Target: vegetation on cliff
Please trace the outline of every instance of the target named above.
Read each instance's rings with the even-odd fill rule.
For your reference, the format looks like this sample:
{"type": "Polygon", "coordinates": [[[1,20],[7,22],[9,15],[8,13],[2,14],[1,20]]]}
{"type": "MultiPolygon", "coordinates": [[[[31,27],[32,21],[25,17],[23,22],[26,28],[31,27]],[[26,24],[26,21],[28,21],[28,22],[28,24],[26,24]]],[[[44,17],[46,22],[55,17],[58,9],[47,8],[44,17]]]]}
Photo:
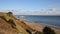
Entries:
{"type": "MultiPolygon", "coordinates": [[[[19,20],[13,16],[11,12],[8,12],[8,13],[0,13],[0,18],[4,20],[2,24],[4,24],[6,22],[7,23],[12,27],[15,28],[17,30],[17,32],[22,33],[22,34],[28,34],[28,32],[26,32],[26,30],[21,25],[18,25],[18,22],[17,21],[19,20]],[[4,21],[6,21],[4,22],[4,21]]],[[[2,20],[0,20],[1,22],[2,20]]],[[[9,28],[8,29],[9,29],[9,28]]]]}
{"type": "Polygon", "coordinates": [[[53,29],[52,29],[49,27],[44,27],[43,32],[43,34],[56,34],[53,29]]]}
{"type": "MultiPolygon", "coordinates": [[[[45,34],[45,33],[49,33],[49,34],[53,33],[53,34],[55,34],[54,30],[51,29],[52,28],[46,27],[43,29],[43,32],[40,31],[36,29],[32,28],[30,26],[34,26],[35,28],[37,28],[37,27],[35,27],[35,26],[38,26],[37,24],[36,25],[32,25],[32,23],[31,24],[26,22],[26,23],[24,21],[21,21],[13,16],[14,16],[12,12],[8,12],[8,13],[2,13],[2,12],[0,13],[0,34],[45,34]],[[29,26],[29,24],[31,25],[29,26]]],[[[38,29],[39,29],[39,28],[38,29]]]]}

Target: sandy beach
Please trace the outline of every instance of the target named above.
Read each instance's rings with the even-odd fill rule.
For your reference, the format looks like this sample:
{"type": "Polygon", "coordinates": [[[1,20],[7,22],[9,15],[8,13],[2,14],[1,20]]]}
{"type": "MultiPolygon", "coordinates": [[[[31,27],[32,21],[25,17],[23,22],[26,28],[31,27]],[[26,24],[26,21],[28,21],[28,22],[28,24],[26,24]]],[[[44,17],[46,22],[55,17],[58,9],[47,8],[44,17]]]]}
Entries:
{"type": "MultiPolygon", "coordinates": [[[[43,29],[46,25],[38,23],[26,21],[23,22],[25,23],[31,28],[37,31],[43,32],[42,31],[43,29]]],[[[54,30],[56,34],[60,34],[60,29],[56,28],[52,26],[49,26],[50,28],[54,30]]]]}

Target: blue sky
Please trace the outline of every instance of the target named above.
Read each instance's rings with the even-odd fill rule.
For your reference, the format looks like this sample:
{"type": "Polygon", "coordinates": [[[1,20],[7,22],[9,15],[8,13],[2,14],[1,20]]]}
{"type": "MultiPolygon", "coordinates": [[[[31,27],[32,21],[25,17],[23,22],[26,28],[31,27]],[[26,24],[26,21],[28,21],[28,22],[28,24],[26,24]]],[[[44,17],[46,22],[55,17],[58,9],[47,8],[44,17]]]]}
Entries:
{"type": "Polygon", "coordinates": [[[60,0],[0,0],[0,10],[24,10],[28,11],[32,10],[37,11],[41,10],[54,9],[60,10],[60,0]]]}
{"type": "Polygon", "coordinates": [[[3,10],[7,9],[5,10],[9,9],[7,10],[13,9],[15,9],[20,10],[18,9],[25,10],[37,10],[46,9],[53,8],[60,9],[60,0],[0,0],[0,9],[3,10]]]}

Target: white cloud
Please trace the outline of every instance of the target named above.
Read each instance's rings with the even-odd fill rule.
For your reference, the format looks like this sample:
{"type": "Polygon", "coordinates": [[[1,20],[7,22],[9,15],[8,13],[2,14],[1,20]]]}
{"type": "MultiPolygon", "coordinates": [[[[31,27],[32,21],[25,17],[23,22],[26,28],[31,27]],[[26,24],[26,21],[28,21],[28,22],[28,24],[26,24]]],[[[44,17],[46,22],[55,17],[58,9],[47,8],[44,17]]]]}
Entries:
{"type": "MultiPolygon", "coordinates": [[[[47,9],[49,10],[37,11],[28,11],[16,10],[10,11],[12,12],[14,13],[12,14],[19,15],[60,15],[60,10],[52,9],[47,9]]],[[[8,12],[9,12],[9,11],[5,11],[8,12]]],[[[3,12],[5,12],[4,10],[3,12]]],[[[0,10],[0,12],[1,12],[1,11],[0,10]]]]}

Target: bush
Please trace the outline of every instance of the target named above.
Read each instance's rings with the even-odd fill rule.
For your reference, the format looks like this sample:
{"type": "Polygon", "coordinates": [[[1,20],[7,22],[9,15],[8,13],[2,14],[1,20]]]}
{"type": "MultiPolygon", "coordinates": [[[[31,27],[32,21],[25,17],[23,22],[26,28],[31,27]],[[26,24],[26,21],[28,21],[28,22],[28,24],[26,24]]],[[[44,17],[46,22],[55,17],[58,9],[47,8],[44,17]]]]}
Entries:
{"type": "Polygon", "coordinates": [[[43,30],[43,34],[57,34],[53,31],[55,30],[53,30],[49,27],[45,27],[43,30]]]}
{"type": "Polygon", "coordinates": [[[11,18],[10,20],[9,18],[8,22],[14,29],[16,25],[11,18]]]}
{"type": "Polygon", "coordinates": [[[27,28],[26,31],[30,34],[32,34],[27,28]]]}
{"type": "Polygon", "coordinates": [[[0,18],[1,18],[7,22],[6,18],[4,16],[0,16],[0,18]]]}
{"type": "Polygon", "coordinates": [[[8,14],[14,14],[12,12],[8,12],[8,14]]]}

